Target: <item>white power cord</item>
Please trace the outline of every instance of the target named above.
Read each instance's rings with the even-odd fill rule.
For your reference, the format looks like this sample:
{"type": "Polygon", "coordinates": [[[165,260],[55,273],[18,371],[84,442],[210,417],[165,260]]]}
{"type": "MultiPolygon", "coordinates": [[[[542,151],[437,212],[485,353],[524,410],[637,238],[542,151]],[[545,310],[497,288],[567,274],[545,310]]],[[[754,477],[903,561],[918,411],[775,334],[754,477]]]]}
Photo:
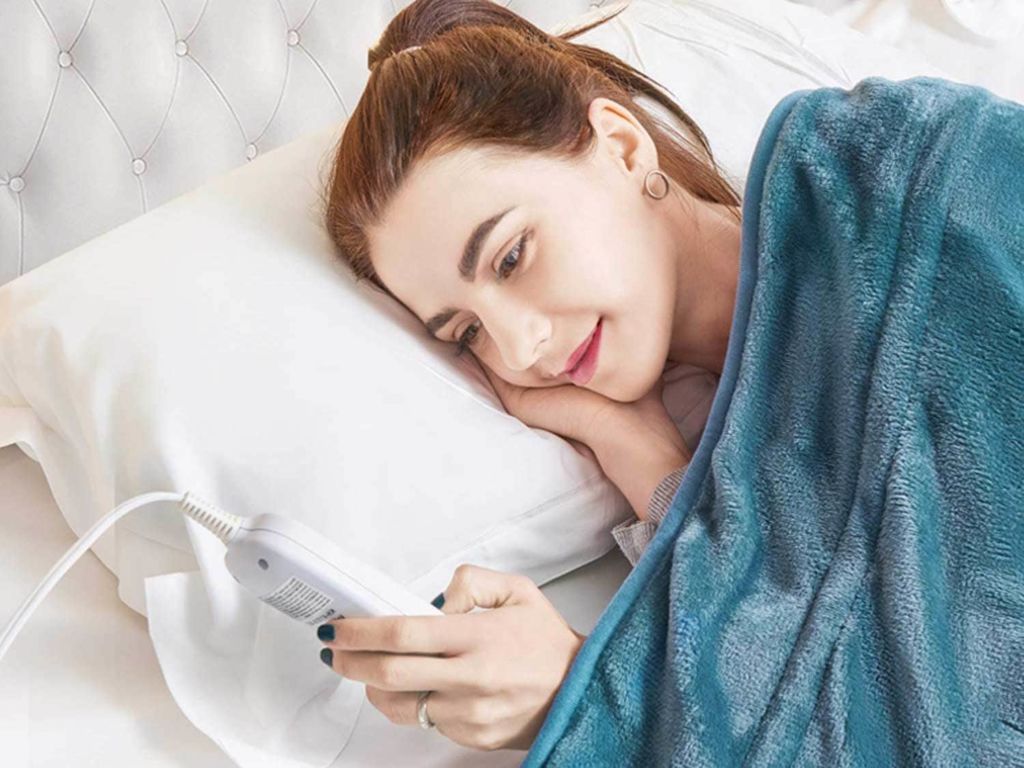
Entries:
{"type": "Polygon", "coordinates": [[[80,557],[85,553],[106,530],[131,511],[153,502],[164,501],[178,502],[186,514],[226,543],[237,533],[243,518],[226,512],[188,492],[184,494],[169,492],[150,492],[127,500],[95,523],[65,554],[53,567],[45,578],[19,608],[0,636],[0,660],[2,660],[14,639],[42,601],[80,557]]]}

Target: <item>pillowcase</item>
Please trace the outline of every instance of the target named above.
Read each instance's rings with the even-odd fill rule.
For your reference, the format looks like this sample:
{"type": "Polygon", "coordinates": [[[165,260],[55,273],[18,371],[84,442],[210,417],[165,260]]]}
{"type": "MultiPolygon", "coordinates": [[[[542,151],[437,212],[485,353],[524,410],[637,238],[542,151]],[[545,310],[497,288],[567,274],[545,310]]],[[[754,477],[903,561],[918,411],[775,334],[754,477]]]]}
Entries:
{"type": "MultiPolygon", "coordinates": [[[[0,443],[17,442],[42,464],[58,505],[79,536],[104,512],[131,496],[158,489],[194,492],[243,517],[273,510],[299,519],[430,599],[445,587],[460,561],[529,574],[542,582],[600,556],[610,549],[607,529],[629,512],[621,495],[594,463],[553,433],[533,430],[506,413],[472,357],[455,358],[452,346],[428,337],[417,318],[366,283],[358,284],[336,255],[316,211],[316,192],[340,129],[334,128],[302,138],[232,171],[33,270],[0,290],[0,405],[6,405],[8,433],[0,443]]],[[[192,553],[181,511],[165,503],[129,515],[95,546],[97,554],[120,578],[120,593],[130,607],[145,613],[142,578],[183,566],[179,556],[166,563],[162,547],[192,553]]]]}
{"type": "MultiPolygon", "coordinates": [[[[464,561],[527,575],[540,585],[613,549],[610,529],[634,513],[597,465],[556,434],[528,427],[505,412],[474,360],[454,358],[451,346],[429,338],[416,318],[370,286],[357,284],[337,258],[316,211],[316,198],[342,125],[285,145],[64,254],[0,288],[0,445],[16,442],[43,467],[56,501],[79,536],[101,515],[129,497],[151,490],[191,490],[244,517],[271,510],[299,518],[429,599],[446,586],[455,567],[464,561]]],[[[941,72],[836,23],[818,11],[789,3],[635,0],[617,17],[575,39],[619,55],[665,85],[703,128],[721,164],[740,192],[763,119],[780,97],[797,88],[850,85],[871,73],[897,78],[941,72]]],[[[144,578],[197,567],[181,514],[172,504],[151,506],[124,519],[93,547],[100,559],[119,577],[119,594],[130,607],[145,614],[144,578]]],[[[682,419],[669,381],[664,398],[672,416],[682,419]]],[[[572,27],[618,7],[596,8],[572,27]]]]}

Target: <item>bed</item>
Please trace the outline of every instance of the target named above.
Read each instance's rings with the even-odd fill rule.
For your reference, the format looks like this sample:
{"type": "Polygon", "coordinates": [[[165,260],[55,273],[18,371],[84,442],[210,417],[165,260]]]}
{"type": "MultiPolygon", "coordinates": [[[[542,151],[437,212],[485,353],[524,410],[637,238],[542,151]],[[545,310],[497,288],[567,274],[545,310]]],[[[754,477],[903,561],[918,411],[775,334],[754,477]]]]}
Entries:
{"type": "MultiPolygon", "coordinates": [[[[44,603],[0,667],[0,754],[10,768],[68,765],[227,766],[234,764],[214,741],[188,721],[167,689],[142,616],[119,597],[116,577],[89,552],[44,603]]],[[[272,92],[265,132],[245,143],[241,157],[224,150],[249,110],[264,108],[269,88],[247,94],[229,81],[212,101],[195,101],[194,120],[218,126],[208,153],[164,158],[171,167],[151,186],[138,181],[150,169],[142,159],[130,163],[131,175],[111,175],[109,157],[97,152],[94,166],[77,166],[101,194],[92,211],[78,207],[60,189],[69,180],[53,170],[66,158],[86,151],[71,128],[77,119],[107,120],[111,114],[99,100],[73,105],[68,112],[49,114],[40,100],[51,88],[15,90],[16,83],[0,74],[0,93],[13,95],[0,115],[0,133],[6,148],[0,200],[0,282],[14,278],[226,170],[338,117],[323,110],[316,89],[272,92]],[[43,115],[61,138],[45,144],[51,171],[22,175],[17,169],[30,157],[43,115]],[[49,196],[44,215],[25,218],[33,193],[49,196]]],[[[365,70],[365,51],[399,6],[388,2],[365,4],[365,13],[344,25],[345,42],[329,61],[310,55],[320,33],[341,19],[340,2],[272,4],[241,22],[241,9],[226,3],[194,8],[184,3],[155,4],[157,15],[104,3],[73,3],[52,14],[34,3],[22,2],[0,37],[15,57],[31,63],[41,46],[48,52],[56,40],[75,41],[83,29],[101,30],[105,36],[81,38],[99,47],[143,45],[169,23],[183,30],[208,13],[206,25],[225,32],[251,25],[286,28],[295,73],[321,72],[342,104],[356,100],[365,70]]],[[[805,2],[883,43],[952,67],[961,79],[986,86],[1018,101],[1024,98],[1024,60],[1015,50],[1020,40],[994,42],[963,29],[940,2],[857,2],[805,2]]],[[[0,613],[8,617],[75,538],[61,514],[38,463],[13,445],[0,450],[0,613]]],[[[436,734],[396,728],[371,706],[363,706],[351,739],[336,766],[411,764],[437,766],[517,765],[521,752],[481,753],[463,749],[436,734]]],[[[631,568],[615,548],[598,559],[542,585],[542,589],[577,631],[589,632],[631,568]]],[[[601,3],[511,2],[512,9],[548,28],[601,3]]],[[[70,44],[52,50],[61,70],[72,69],[78,52],[70,44]]],[[[134,80],[119,97],[123,100],[146,82],[134,80]]],[[[174,55],[187,56],[189,46],[179,39],[174,55]]],[[[99,81],[114,82],[101,70],[92,70],[99,81]]]]}

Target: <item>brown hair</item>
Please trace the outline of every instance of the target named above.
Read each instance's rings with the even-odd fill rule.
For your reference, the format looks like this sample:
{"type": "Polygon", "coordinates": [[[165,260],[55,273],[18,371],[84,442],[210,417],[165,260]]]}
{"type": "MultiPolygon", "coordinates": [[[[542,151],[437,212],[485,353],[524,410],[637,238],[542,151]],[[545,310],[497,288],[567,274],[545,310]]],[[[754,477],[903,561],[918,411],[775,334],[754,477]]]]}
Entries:
{"type": "Polygon", "coordinates": [[[738,220],[739,197],[719,172],[702,130],[656,82],[617,57],[594,47],[567,41],[622,12],[555,36],[547,33],[491,0],[415,0],[393,18],[368,56],[371,73],[362,96],[350,116],[336,148],[323,210],[328,233],[359,281],[366,278],[397,300],[371,266],[366,229],[378,222],[384,208],[418,158],[461,147],[472,146],[545,153],[561,160],[579,157],[590,148],[593,132],[586,112],[591,100],[602,95],[628,108],[653,139],[663,172],[699,199],[731,206],[738,220]],[[641,95],[651,98],[679,120],[700,141],[698,146],[634,100],[641,95]]]}

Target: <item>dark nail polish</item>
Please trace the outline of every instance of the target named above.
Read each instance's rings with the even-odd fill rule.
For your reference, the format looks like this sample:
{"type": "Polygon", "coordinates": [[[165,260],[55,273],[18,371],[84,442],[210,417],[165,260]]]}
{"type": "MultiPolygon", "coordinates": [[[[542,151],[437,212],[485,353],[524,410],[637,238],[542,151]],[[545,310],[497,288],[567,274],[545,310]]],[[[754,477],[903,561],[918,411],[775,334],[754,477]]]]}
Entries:
{"type": "Polygon", "coordinates": [[[443,607],[445,600],[444,593],[442,592],[436,597],[431,601],[433,606],[439,609],[443,607]]]}
{"type": "Polygon", "coordinates": [[[333,651],[328,648],[323,648],[320,653],[320,657],[324,664],[330,667],[333,666],[333,651]]]}
{"type": "Polygon", "coordinates": [[[331,624],[322,624],[317,629],[317,635],[320,640],[325,642],[329,642],[335,640],[335,627],[331,624]]]}

